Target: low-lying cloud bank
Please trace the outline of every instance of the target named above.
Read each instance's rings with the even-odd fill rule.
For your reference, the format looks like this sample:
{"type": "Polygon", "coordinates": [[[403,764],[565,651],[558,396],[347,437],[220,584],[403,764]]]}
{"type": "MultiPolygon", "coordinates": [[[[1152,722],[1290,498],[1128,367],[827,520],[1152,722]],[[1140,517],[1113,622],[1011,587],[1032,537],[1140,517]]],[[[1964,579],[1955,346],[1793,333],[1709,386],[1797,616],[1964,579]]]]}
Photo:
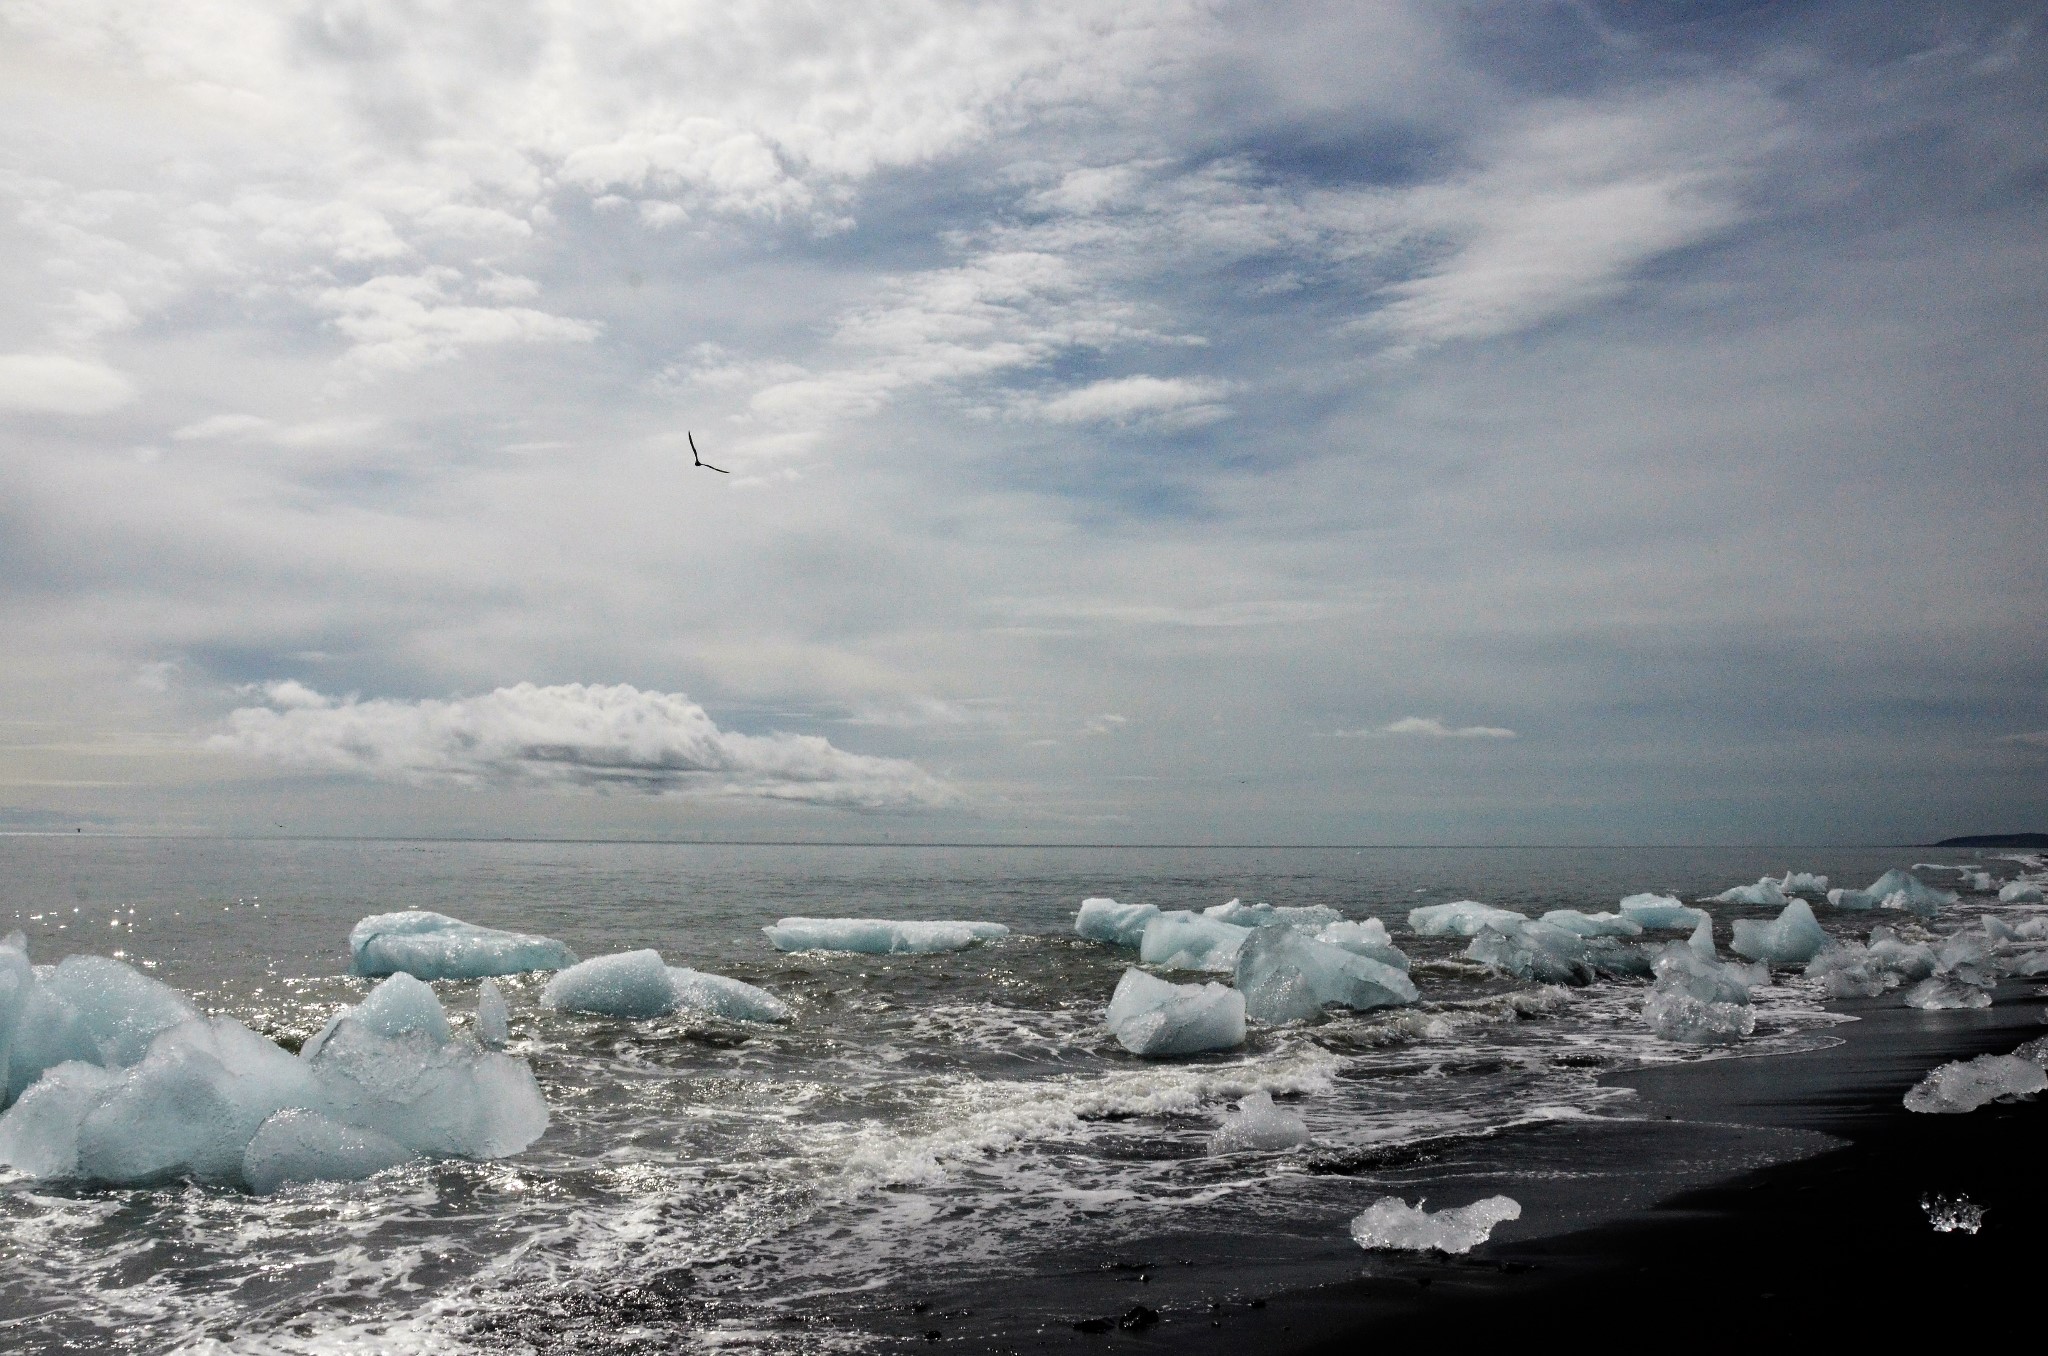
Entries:
{"type": "Polygon", "coordinates": [[[947,784],[908,760],[849,753],[821,737],[779,733],[757,736],[721,731],[702,707],[680,694],[643,691],[629,685],[518,685],[468,699],[416,701],[332,699],[294,681],[268,684],[266,705],[236,709],[210,744],[287,767],[347,772],[412,784],[712,795],[804,802],[857,810],[909,809],[948,803],[959,798],[947,784]]]}

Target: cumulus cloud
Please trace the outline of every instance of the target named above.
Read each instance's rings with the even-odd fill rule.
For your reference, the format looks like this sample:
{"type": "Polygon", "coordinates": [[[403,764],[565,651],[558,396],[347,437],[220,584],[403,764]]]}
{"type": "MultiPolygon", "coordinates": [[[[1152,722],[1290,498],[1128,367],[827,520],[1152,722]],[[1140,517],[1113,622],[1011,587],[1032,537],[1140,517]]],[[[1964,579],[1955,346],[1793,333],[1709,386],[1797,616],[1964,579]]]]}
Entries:
{"type": "Polygon", "coordinates": [[[16,353],[0,355],[0,411],[85,415],[100,414],[124,405],[134,398],[134,387],[124,375],[97,362],[55,354],[16,353]]]}
{"type": "Polygon", "coordinates": [[[1230,411],[1222,401],[1228,384],[1213,380],[1137,376],[1099,381],[1061,394],[1027,408],[1039,418],[1055,423],[1076,424],[1104,423],[1118,425],[1152,423],[1170,427],[1189,427],[1226,418],[1230,411]]]}
{"type": "Polygon", "coordinates": [[[404,370],[440,361],[473,346],[556,341],[581,342],[595,338],[599,328],[590,322],[557,316],[529,307],[468,305],[450,297],[450,287],[461,276],[452,270],[438,269],[410,275],[383,275],[353,287],[322,289],[316,303],[333,315],[336,327],[355,343],[350,357],[362,367],[404,370]]]}
{"type": "Polygon", "coordinates": [[[1408,716],[1379,727],[1334,732],[1338,738],[1372,738],[1396,736],[1413,736],[1429,738],[1490,739],[1511,739],[1519,737],[1516,731],[1502,727],[1475,725],[1453,727],[1436,717],[1408,716]]]}
{"type": "Polygon", "coordinates": [[[779,733],[755,736],[720,730],[703,708],[683,695],[640,690],[628,685],[534,685],[526,682],[467,699],[404,701],[329,698],[294,680],[267,685],[264,704],[236,709],[211,745],[285,767],[351,773],[410,784],[707,795],[801,802],[857,810],[911,809],[954,801],[952,788],[908,760],[852,754],[819,737],[779,733]]]}

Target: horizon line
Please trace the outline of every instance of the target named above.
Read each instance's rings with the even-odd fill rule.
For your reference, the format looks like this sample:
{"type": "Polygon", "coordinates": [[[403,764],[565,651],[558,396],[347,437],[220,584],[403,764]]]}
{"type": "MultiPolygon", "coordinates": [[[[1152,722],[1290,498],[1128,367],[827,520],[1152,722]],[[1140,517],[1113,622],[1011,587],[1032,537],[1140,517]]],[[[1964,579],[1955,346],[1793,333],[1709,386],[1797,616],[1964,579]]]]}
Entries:
{"type": "MultiPolygon", "coordinates": [[[[644,846],[949,848],[965,849],[1210,850],[1577,850],[1654,849],[1667,850],[1935,848],[1942,844],[1930,842],[1589,843],[1264,842],[1089,842],[1029,841],[610,838],[579,836],[178,833],[34,829],[0,829],[0,837],[86,838],[155,841],[397,843],[509,843],[644,846]]],[[[1953,846],[1954,851],[1975,851],[2000,845],[1953,846]]],[[[1956,835],[1992,838],[2000,835],[1956,835]]]]}

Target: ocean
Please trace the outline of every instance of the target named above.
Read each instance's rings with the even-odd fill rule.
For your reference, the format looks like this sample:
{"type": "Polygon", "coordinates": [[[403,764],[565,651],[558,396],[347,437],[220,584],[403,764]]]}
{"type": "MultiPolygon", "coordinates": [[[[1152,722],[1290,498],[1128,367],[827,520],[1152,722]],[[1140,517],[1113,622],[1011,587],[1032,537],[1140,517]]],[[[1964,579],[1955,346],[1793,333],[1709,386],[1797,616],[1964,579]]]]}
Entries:
{"type": "MultiPolygon", "coordinates": [[[[419,1161],[361,1182],[296,1186],[269,1197],[183,1182],[123,1190],[0,1179],[0,1346],[21,1352],[112,1351],[863,1351],[961,1337],[1019,1346],[1075,1340],[1074,1278],[1115,1279],[1155,1311],[1184,1312],[1357,1272],[1347,1221],[1383,1193],[1460,1205],[1437,1180],[1454,1160],[1460,1189],[1561,1169],[1532,1150],[1545,1126],[1631,1117],[1634,1095],[1599,1076],[1629,1067],[1716,1056],[1656,1039],[1642,1023],[1640,981],[1567,988],[1511,980],[1461,958],[1464,941],[1415,938],[1403,922],[1412,907],[1466,898],[1527,912],[1612,909],[1622,895],[1653,889],[1692,899],[1794,868],[1858,886],[1930,849],[1013,848],[167,839],[0,836],[0,930],[20,928],[37,963],[84,951],[116,956],[259,1032],[295,1044],[370,987],[347,973],[349,928],[365,914],[415,908],[564,939],[583,957],[653,946],[669,961],[759,984],[792,1004],[789,1023],[760,1027],[683,1015],[636,1023],[555,1013],[537,1003],[544,975],[502,980],[512,1009],[510,1053],[529,1061],[550,1106],[551,1128],[527,1152],[495,1162],[419,1161]],[[1131,955],[1074,936],[1074,910],[1088,896],[1198,910],[1236,897],[1383,919],[1412,958],[1422,1003],[1264,1030],[1230,1053],[1154,1061],[1127,1055],[1101,1026],[1104,1005],[1131,955]],[[782,916],[994,919],[1013,929],[1001,943],[938,956],[777,954],[760,930],[782,916]],[[1210,1154],[1209,1140],[1227,1107],[1260,1090],[1306,1118],[1312,1142],[1283,1152],[1210,1154]]],[[[1742,1055],[1810,1049],[1839,1021],[1795,971],[1756,993],[1758,1024],[1742,1055]]],[[[459,1025],[475,1013],[475,983],[435,985],[459,1025]]],[[[1503,1239],[1571,1223],[1541,1210],[1499,1227],[1503,1239]]],[[[1861,937],[1874,919],[1821,912],[1824,924],[1861,937]]]]}

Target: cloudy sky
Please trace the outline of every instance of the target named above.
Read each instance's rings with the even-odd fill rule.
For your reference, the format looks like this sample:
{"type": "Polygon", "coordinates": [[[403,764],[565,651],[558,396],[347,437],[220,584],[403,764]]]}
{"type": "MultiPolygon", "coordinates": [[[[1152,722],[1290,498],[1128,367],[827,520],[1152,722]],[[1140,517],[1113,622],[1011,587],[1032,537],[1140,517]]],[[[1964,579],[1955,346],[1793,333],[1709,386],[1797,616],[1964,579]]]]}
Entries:
{"type": "Polygon", "coordinates": [[[2040,5],[1337,3],[683,0],[0,0],[0,828],[929,840],[1404,843],[1896,841],[2048,823],[2048,12],[2040,5]]]}

